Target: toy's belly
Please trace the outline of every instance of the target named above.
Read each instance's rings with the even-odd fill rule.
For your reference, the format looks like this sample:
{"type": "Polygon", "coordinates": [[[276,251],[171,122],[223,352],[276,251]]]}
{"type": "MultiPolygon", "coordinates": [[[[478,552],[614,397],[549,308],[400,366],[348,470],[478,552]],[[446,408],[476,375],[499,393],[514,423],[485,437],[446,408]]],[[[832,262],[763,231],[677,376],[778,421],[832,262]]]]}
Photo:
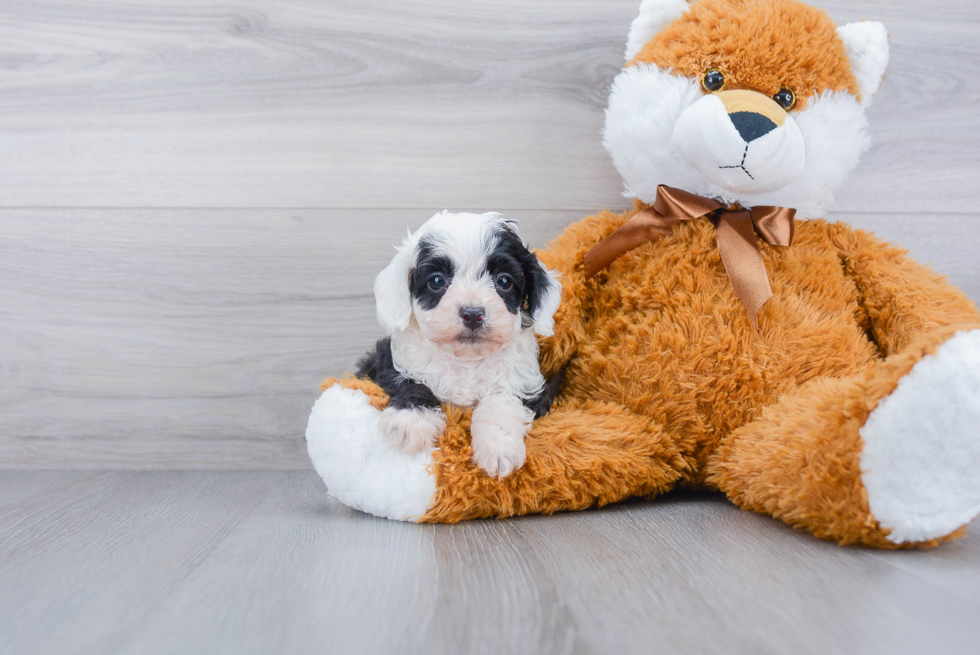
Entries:
{"type": "Polygon", "coordinates": [[[797,244],[786,249],[761,245],[774,295],[758,314],[758,329],[753,328],[732,288],[714,242],[711,224],[683,226],[674,237],[645,245],[614,262],[595,298],[595,310],[587,328],[589,333],[570,369],[566,392],[575,397],[623,404],[638,413],[656,417],[669,431],[687,440],[714,442],[759,414],[761,409],[792,388],[820,376],[841,377],[857,373],[877,356],[877,349],[867,338],[856,288],[844,272],[835,249],[814,228],[798,230],[797,244]]]}

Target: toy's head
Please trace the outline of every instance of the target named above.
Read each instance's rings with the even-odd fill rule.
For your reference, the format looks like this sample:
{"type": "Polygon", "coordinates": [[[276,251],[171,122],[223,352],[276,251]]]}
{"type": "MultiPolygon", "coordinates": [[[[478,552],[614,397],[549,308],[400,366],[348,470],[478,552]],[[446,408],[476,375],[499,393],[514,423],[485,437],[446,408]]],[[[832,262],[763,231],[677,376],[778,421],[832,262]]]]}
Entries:
{"type": "Polygon", "coordinates": [[[878,88],[888,62],[887,31],[879,22],[859,22],[837,28],[824,12],[793,0],[644,0],[629,32],[626,67],[613,84],[606,116],[604,143],[623,179],[626,195],[652,205],[658,185],[664,184],[729,203],[746,206],[773,205],[796,208],[798,218],[821,217],[837,189],[869,146],[865,110],[878,88]]]}
{"type": "Polygon", "coordinates": [[[496,213],[473,214],[443,212],[434,216],[404,241],[390,264],[376,277],[375,292],[379,320],[389,335],[406,330],[416,330],[426,343],[459,357],[478,358],[494,352],[517,337],[524,329],[533,327],[536,334],[551,335],[554,323],[553,317],[561,298],[561,286],[554,273],[545,268],[524,244],[513,222],[496,213]]]}

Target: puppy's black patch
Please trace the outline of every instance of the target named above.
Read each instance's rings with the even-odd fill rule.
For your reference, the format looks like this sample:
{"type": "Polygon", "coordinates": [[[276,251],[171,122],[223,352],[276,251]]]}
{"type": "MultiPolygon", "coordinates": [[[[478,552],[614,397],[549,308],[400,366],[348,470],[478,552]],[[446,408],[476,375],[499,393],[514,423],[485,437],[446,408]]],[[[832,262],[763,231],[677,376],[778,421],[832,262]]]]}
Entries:
{"type": "Polygon", "coordinates": [[[493,236],[494,242],[487,255],[486,270],[495,285],[495,289],[510,313],[517,314],[527,301],[527,272],[524,261],[530,256],[537,263],[536,258],[527,249],[517,234],[508,229],[501,229],[493,236]]]}
{"type": "Polygon", "coordinates": [[[513,285],[506,289],[496,284],[496,289],[510,312],[515,314],[524,307],[533,315],[540,305],[543,292],[549,283],[549,275],[534,254],[530,252],[516,233],[508,229],[502,229],[495,236],[496,242],[487,258],[487,269],[492,278],[496,281],[499,275],[504,274],[513,280],[513,285]]]}
{"type": "Polygon", "coordinates": [[[425,310],[430,310],[436,307],[451,283],[455,271],[453,263],[447,256],[435,253],[435,245],[432,240],[422,239],[417,247],[416,264],[410,275],[409,284],[409,289],[412,296],[418,303],[419,307],[425,310]]]}
{"type": "Polygon", "coordinates": [[[545,268],[533,253],[529,253],[521,262],[525,272],[526,287],[525,292],[527,299],[527,308],[533,317],[542,304],[545,292],[550,285],[554,284],[545,268]]]}
{"type": "Polygon", "coordinates": [[[409,409],[418,407],[437,408],[441,406],[440,402],[427,386],[405,377],[395,369],[391,349],[391,338],[383,338],[377,342],[374,351],[369,352],[358,361],[356,372],[357,377],[366,377],[380,386],[390,397],[389,406],[398,409],[409,409]]]}
{"type": "Polygon", "coordinates": [[[522,400],[523,404],[528,408],[534,411],[535,419],[540,418],[549,413],[555,399],[560,392],[565,380],[569,363],[566,363],[558,373],[552,378],[546,382],[541,392],[536,396],[532,398],[527,398],[522,400]]]}

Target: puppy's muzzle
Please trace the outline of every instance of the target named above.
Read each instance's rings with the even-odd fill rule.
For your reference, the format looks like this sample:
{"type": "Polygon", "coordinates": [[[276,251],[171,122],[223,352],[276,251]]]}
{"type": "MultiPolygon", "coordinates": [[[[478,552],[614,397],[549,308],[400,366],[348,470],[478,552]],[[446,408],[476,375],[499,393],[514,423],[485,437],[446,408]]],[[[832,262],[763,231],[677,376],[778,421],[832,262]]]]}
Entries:
{"type": "Polygon", "coordinates": [[[458,311],[465,327],[471,330],[477,330],[483,327],[485,323],[485,319],[486,315],[485,308],[481,307],[463,307],[458,311]]]}
{"type": "Polygon", "coordinates": [[[672,141],[682,160],[720,186],[731,191],[753,193],[771,191],[785,186],[802,173],[805,165],[805,148],[801,132],[792,117],[772,99],[758,92],[747,90],[731,90],[706,95],[683,112],[675,127],[672,141]]]}

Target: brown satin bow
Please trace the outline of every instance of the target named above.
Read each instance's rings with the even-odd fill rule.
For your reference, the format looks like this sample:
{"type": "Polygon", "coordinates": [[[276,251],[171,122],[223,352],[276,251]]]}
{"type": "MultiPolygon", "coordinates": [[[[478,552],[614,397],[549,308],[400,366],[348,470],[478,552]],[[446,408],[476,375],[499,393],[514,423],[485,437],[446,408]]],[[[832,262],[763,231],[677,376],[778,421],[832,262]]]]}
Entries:
{"type": "Polygon", "coordinates": [[[591,278],[623,254],[653,239],[667,236],[674,223],[703,217],[715,212],[716,222],[716,239],[722,260],[733,288],[746,310],[751,323],[754,327],[759,310],[773,296],[762,255],[756,241],[756,233],[771,245],[790,246],[793,238],[795,209],[781,207],[759,206],[750,209],[726,206],[717,201],[660,184],[653,206],[640,211],[585,255],[584,264],[586,279],[591,278]]]}

